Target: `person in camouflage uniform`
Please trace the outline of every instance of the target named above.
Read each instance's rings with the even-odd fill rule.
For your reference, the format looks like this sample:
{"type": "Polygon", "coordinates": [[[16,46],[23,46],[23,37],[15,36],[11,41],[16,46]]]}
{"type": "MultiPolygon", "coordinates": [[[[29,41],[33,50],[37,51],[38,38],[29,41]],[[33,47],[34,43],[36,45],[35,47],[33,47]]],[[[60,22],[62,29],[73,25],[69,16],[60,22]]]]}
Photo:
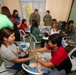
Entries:
{"type": "Polygon", "coordinates": [[[64,36],[69,36],[75,34],[75,29],[73,25],[74,23],[73,19],[72,21],[71,19],[66,26],[63,26],[65,27],[61,30],[61,34],[64,38],[64,36]]]}
{"type": "Polygon", "coordinates": [[[34,13],[33,12],[30,16],[29,22],[31,26],[32,25],[32,21],[35,20],[36,20],[38,25],[40,25],[40,15],[38,13],[38,9],[36,9],[35,8],[34,13]]]}
{"type": "Polygon", "coordinates": [[[52,24],[52,18],[50,14],[50,11],[48,10],[47,9],[46,14],[43,19],[44,25],[45,26],[51,26],[52,24]]]}
{"type": "Polygon", "coordinates": [[[75,30],[73,25],[74,23],[73,19],[72,21],[71,19],[68,23],[67,31],[68,35],[71,35],[75,33],[75,30]]]}

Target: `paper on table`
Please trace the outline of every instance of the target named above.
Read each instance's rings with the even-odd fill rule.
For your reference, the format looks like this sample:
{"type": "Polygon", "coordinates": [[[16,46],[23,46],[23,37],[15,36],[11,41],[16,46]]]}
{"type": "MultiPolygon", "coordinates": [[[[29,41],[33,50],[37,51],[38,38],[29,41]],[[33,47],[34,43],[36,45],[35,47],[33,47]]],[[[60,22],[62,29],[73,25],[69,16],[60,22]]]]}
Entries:
{"type": "Polygon", "coordinates": [[[43,39],[48,40],[48,37],[43,36],[43,39]]]}

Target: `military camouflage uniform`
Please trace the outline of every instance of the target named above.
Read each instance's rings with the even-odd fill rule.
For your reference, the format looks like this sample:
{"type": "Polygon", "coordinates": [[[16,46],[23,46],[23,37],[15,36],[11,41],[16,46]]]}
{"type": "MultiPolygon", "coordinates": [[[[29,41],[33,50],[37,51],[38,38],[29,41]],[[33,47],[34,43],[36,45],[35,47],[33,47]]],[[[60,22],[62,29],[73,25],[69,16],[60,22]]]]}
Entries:
{"type": "Polygon", "coordinates": [[[45,27],[46,26],[51,26],[52,24],[52,19],[51,15],[47,15],[49,16],[45,15],[43,19],[45,27]]]}
{"type": "Polygon", "coordinates": [[[39,26],[40,24],[40,15],[38,13],[37,17],[33,12],[30,16],[29,22],[31,26],[33,20],[36,20],[39,26]]]}
{"type": "Polygon", "coordinates": [[[68,35],[71,35],[75,33],[75,31],[74,27],[71,28],[67,27],[67,31],[68,35]]]}

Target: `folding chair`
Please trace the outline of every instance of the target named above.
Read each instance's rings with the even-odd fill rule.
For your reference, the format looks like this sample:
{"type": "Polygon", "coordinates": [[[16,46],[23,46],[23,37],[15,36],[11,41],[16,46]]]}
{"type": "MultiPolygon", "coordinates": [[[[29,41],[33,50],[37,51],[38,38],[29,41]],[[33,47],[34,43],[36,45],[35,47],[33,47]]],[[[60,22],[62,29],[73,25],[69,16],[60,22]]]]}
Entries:
{"type": "Polygon", "coordinates": [[[0,67],[0,75],[16,75],[14,74],[18,71],[11,69],[10,70],[10,71],[6,68],[4,62],[3,62],[0,67]]]}
{"type": "Polygon", "coordinates": [[[29,36],[24,32],[24,31],[20,29],[19,31],[20,33],[20,39],[22,36],[22,38],[25,43],[25,37],[29,36]]]}
{"type": "Polygon", "coordinates": [[[30,32],[30,44],[32,40],[33,42],[33,49],[35,49],[36,44],[40,43],[42,41],[37,41],[35,37],[36,36],[33,36],[30,32]]]}
{"type": "Polygon", "coordinates": [[[76,69],[76,57],[72,55],[76,50],[76,47],[70,51],[69,54],[68,54],[72,64],[72,68],[71,71],[75,71],[76,69]]]}

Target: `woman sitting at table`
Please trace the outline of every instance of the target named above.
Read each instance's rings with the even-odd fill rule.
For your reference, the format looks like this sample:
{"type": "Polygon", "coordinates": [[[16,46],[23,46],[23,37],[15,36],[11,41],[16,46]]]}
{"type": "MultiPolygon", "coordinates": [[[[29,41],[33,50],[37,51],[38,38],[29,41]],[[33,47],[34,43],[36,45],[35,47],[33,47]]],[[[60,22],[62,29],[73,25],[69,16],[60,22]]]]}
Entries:
{"type": "MultiPolygon", "coordinates": [[[[51,31],[50,33],[46,28],[46,33],[45,38],[47,34],[47,37],[51,35],[56,33],[60,33],[60,30],[58,30],[58,26],[57,22],[52,22],[51,31]]],[[[45,43],[49,42],[48,41],[48,39],[42,39],[41,42],[41,47],[44,47],[45,43]]]]}
{"type": "Polygon", "coordinates": [[[57,23],[53,23],[51,27],[51,32],[49,33],[46,29],[46,33],[49,35],[56,34],[54,33],[59,33],[61,31],[59,30],[58,29],[58,24],[57,23]]]}
{"type": "Polygon", "coordinates": [[[37,21],[35,20],[33,20],[31,28],[31,32],[34,37],[35,37],[37,41],[41,41],[43,35],[41,33],[38,27],[37,21]]]}

